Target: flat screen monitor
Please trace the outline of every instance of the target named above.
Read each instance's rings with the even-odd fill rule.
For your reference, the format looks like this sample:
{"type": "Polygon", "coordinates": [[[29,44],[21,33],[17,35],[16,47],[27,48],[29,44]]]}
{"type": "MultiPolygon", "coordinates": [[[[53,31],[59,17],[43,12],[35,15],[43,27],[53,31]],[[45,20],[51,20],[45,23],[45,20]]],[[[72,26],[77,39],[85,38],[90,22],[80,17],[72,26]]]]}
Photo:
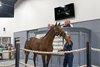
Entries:
{"type": "Polygon", "coordinates": [[[0,10],[0,18],[5,17],[12,17],[10,18],[14,17],[14,4],[13,6],[3,3],[1,3],[0,10]]]}
{"type": "Polygon", "coordinates": [[[60,20],[70,18],[76,17],[75,16],[74,3],[70,3],[70,4],[65,5],[62,7],[58,7],[54,8],[55,20],[60,20]]]}

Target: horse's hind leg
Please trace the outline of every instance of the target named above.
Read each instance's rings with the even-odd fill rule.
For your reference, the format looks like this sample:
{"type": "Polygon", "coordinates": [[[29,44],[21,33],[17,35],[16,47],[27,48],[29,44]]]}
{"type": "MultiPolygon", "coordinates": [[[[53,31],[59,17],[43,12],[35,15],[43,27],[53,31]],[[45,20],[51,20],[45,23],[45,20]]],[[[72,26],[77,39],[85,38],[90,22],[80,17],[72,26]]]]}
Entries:
{"type": "MultiPolygon", "coordinates": [[[[26,52],[25,50],[25,64],[27,64],[29,53],[30,52],[26,52]]],[[[26,65],[25,67],[27,67],[26,65]]]]}
{"type": "Polygon", "coordinates": [[[37,54],[35,52],[33,57],[34,67],[36,67],[36,58],[37,54]]]}
{"type": "Polygon", "coordinates": [[[43,67],[46,67],[45,60],[45,55],[42,55],[42,57],[43,67]]]}

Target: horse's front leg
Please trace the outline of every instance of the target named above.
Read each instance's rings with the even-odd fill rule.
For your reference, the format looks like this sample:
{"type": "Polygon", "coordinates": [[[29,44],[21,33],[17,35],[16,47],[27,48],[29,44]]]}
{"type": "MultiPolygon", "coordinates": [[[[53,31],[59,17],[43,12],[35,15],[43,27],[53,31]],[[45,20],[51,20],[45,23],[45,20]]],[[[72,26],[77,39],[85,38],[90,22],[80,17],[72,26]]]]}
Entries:
{"type": "Polygon", "coordinates": [[[46,61],[47,59],[46,66],[47,67],[48,67],[51,56],[52,55],[47,55],[46,61]]]}
{"type": "Polygon", "coordinates": [[[45,55],[42,55],[42,57],[43,67],[46,67],[45,59],[45,55]]]}

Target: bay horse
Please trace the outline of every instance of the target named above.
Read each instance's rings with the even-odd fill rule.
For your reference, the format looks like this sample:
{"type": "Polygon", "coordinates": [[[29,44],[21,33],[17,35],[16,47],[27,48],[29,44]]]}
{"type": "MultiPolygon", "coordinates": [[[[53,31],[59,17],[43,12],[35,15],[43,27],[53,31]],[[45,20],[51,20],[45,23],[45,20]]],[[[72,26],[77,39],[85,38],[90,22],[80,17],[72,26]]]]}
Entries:
{"type": "MultiPolygon", "coordinates": [[[[55,25],[50,28],[50,31],[49,29],[45,36],[40,38],[41,39],[34,37],[32,37],[28,40],[26,40],[25,47],[24,48],[26,49],[40,51],[52,52],[53,50],[53,45],[52,44],[55,37],[56,36],[61,35],[59,36],[65,37],[66,35],[66,34],[62,28],[61,27],[60,23],[58,24],[56,23],[55,25]]],[[[48,67],[49,61],[51,57],[51,55],[49,54],[41,54],[42,56],[43,67],[48,67]]],[[[27,64],[29,52],[25,51],[25,64],[27,64]]],[[[34,54],[33,59],[34,63],[34,67],[36,67],[36,62],[35,62],[37,54],[36,53],[32,53],[34,54]]],[[[26,67],[26,66],[25,65],[25,67],[26,67]]]]}

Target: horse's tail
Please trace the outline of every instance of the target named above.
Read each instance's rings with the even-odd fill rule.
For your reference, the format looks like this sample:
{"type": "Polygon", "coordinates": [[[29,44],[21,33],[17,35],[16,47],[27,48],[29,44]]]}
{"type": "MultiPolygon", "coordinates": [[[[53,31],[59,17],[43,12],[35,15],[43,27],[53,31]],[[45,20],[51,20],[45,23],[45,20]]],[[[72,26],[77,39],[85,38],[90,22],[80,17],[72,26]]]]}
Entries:
{"type": "MultiPolygon", "coordinates": [[[[30,40],[26,40],[25,44],[24,49],[30,49],[30,40]]],[[[25,53],[29,53],[30,52],[24,51],[25,53]]]]}
{"type": "Polygon", "coordinates": [[[27,49],[29,48],[29,40],[26,40],[24,48],[27,49]]]}

